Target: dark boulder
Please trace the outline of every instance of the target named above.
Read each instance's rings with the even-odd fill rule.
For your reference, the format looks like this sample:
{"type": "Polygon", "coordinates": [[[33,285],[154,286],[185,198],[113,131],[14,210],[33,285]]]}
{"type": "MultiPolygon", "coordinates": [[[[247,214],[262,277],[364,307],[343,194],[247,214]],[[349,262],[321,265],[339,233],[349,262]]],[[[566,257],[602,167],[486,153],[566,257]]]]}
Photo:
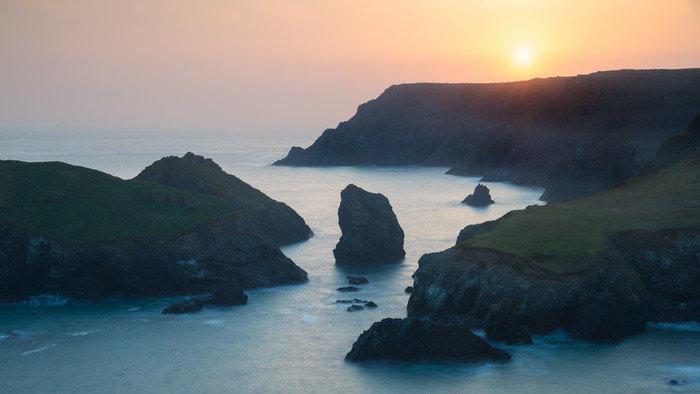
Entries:
{"type": "Polygon", "coordinates": [[[407,286],[404,291],[407,294],[411,294],[414,290],[413,286],[407,286]]]}
{"type": "Polygon", "coordinates": [[[353,303],[364,304],[368,302],[368,301],[355,298],[356,299],[348,300],[336,300],[336,303],[353,303]]]}
{"type": "Polygon", "coordinates": [[[351,276],[347,276],[346,279],[347,279],[349,284],[354,285],[365,284],[369,283],[369,280],[367,278],[363,277],[351,276]]]}
{"type": "Polygon", "coordinates": [[[201,297],[196,297],[179,302],[169,306],[162,311],[162,314],[181,314],[197,312],[206,306],[228,306],[243,305],[247,303],[248,296],[239,288],[227,288],[227,289],[217,291],[210,295],[201,297]]]}
{"type": "Polygon", "coordinates": [[[348,312],[351,312],[363,310],[365,308],[361,305],[357,305],[356,304],[349,306],[347,309],[348,312]]]}
{"type": "Polygon", "coordinates": [[[365,307],[375,308],[379,306],[378,305],[372,301],[367,301],[369,302],[365,303],[365,307]]]}
{"type": "Polygon", "coordinates": [[[337,287],[337,291],[346,292],[355,292],[360,290],[360,289],[354,286],[347,286],[338,288],[337,287]]]}
{"type": "Polygon", "coordinates": [[[341,238],[333,251],[337,265],[365,265],[398,261],[406,255],[403,248],[404,240],[404,234],[387,198],[381,194],[368,192],[352,184],[346,187],[341,193],[341,203],[338,211],[339,223],[342,233],[341,238]]]}
{"type": "Polygon", "coordinates": [[[491,197],[489,189],[485,186],[479,183],[475,188],[473,194],[468,195],[462,202],[468,205],[473,206],[484,206],[489,205],[494,203],[491,197]]]}
{"type": "Polygon", "coordinates": [[[510,299],[502,299],[499,303],[492,305],[483,327],[486,333],[487,339],[499,342],[504,342],[508,345],[525,344],[533,344],[532,339],[529,333],[522,323],[510,299]]]}
{"type": "Polygon", "coordinates": [[[470,331],[468,327],[463,325],[440,325],[427,321],[415,319],[402,319],[386,318],[379,322],[375,322],[370,328],[362,333],[353,345],[351,350],[346,356],[346,360],[353,361],[380,360],[479,362],[489,361],[498,362],[507,362],[512,357],[509,353],[494,347],[470,331]]]}

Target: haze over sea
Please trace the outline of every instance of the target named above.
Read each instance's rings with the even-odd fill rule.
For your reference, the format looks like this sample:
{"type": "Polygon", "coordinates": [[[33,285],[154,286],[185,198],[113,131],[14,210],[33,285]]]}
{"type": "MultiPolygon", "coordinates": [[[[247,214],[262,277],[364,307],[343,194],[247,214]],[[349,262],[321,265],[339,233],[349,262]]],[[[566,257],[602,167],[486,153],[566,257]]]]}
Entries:
{"type": "Polygon", "coordinates": [[[24,305],[0,305],[0,393],[48,392],[55,393],[96,392],[234,392],[238,393],[303,392],[402,392],[552,392],[700,392],[700,324],[649,325],[645,332],[615,345],[590,344],[569,340],[563,332],[533,337],[535,345],[503,347],[514,355],[510,363],[503,365],[370,363],[357,365],[343,360],[359,333],[384,317],[405,317],[408,297],[404,292],[422,254],[452,247],[459,232],[466,225],[495,219],[509,211],[537,203],[542,190],[497,183],[488,184],[496,204],[478,210],[459,203],[473,189],[479,179],[444,175],[445,168],[404,167],[400,168],[351,167],[298,168],[269,166],[293,145],[307,145],[311,142],[298,135],[227,136],[195,138],[73,137],[45,135],[0,135],[0,160],[57,161],[93,168],[127,179],[160,157],[191,152],[214,159],[223,169],[295,209],[313,229],[315,236],[308,241],[283,248],[283,252],[309,273],[308,284],[247,291],[250,300],[246,306],[206,309],[201,313],[168,317],[159,313],[172,299],[131,300],[113,299],[91,304],[56,298],[38,299],[24,305]],[[336,215],[342,189],[350,183],[387,196],[406,234],[406,259],[400,263],[371,268],[347,269],[335,267],[332,252],[340,234],[336,215]],[[355,297],[376,302],[379,308],[350,313],[335,300],[355,297]],[[371,281],[357,293],[339,293],[336,288],[347,285],[346,275],[364,275],[371,281]]]}

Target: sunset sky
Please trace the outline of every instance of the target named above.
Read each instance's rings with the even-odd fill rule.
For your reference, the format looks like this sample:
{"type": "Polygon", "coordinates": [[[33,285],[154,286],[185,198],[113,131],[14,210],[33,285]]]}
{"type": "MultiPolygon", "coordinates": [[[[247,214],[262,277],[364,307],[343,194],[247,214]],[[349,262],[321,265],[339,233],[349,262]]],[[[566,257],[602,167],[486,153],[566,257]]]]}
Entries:
{"type": "Polygon", "coordinates": [[[700,68],[700,0],[599,0],[577,1],[553,0],[195,0],[0,0],[0,132],[186,133],[301,132],[316,135],[353,115],[358,105],[379,95],[389,85],[410,82],[496,82],[580,74],[623,68],[700,68]]]}

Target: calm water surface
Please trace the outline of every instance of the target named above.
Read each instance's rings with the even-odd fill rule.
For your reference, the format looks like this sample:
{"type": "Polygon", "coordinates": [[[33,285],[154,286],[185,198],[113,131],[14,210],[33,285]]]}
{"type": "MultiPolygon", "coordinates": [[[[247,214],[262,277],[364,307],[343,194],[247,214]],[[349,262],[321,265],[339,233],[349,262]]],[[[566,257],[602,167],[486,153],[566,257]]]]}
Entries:
{"type": "Polygon", "coordinates": [[[308,241],[283,248],[283,252],[309,273],[308,284],[250,291],[246,306],[211,309],[185,316],[164,316],[159,313],[171,300],[110,300],[93,304],[56,300],[52,306],[0,305],[0,393],[135,392],[230,392],[234,393],[339,392],[546,392],[617,392],[621,393],[700,392],[700,325],[650,325],[646,332],[614,346],[574,342],[560,332],[534,338],[534,346],[505,347],[514,357],[507,365],[461,365],[378,363],[350,364],[343,359],[360,333],[383,317],[405,317],[407,297],[403,289],[410,284],[420,255],[452,246],[460,229],[466,225],[494,219],[511,210],[537,203],[542,190],[495,183],[488,184],[496,204],[478,210],[459,203],[473,189],[478,179],[444,175],[445,168],[379,168],[363,167],[297,168],[268,166],[271,162],[284,156],[291,145],[309,145],[292,136],[205,138],[194,139],[49,137],[48,136],[0,136],[0,158],[33,161],[57,160],[93,168],[127,179],[166,154],[180,156],[189,151],[212,158],[226,171],[237,176],[276,199],[284,201],[304,217],[316,235],[308,241]],[[406,234],[406,260],[375,268],[343,269],[334,266],[332,251],[341,233],[336,222],[341,190],[349,183],[387,195],[406,234]],[[376,302],[379,308],[350,313],[335,300],[355,297],[376,302]],[[334,289],[346,285],[346,275],[364,275],[371,281],[359,293],[343,294],[334,289]],[[674,378],[679,385],[668,384],[674,378]]]}

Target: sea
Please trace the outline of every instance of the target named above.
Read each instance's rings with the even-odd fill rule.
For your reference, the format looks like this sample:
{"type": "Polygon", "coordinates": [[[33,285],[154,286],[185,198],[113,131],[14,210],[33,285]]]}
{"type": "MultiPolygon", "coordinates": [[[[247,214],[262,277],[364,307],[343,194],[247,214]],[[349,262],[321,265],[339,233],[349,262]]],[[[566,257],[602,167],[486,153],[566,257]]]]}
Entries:
{"type": "Polygon", "coordinates": [[[538,203],[542,189],[487,182],[496,203],[484,208],[473,208],[460,203],[477,185],[479,178],[445,175],[446,168],[404,167],[278,167],[270,164],[284,156],[292,145],[308,146],[314,139],[292,134],[237,134],[213,136],[122,136],[15,133],[0,136],[0,160],[57,161],[97,169],[128,180],[144,168],[164,156],[181,156],[190,151],[213,159],[219,166],[275,199],[287,203],[304,218],[315,234],[310,240],[281,248],[284,253],[309,274],[309,283],[246,291],[249,297],[247,305],[206,309],[199,313],[174,316],[161,315],[162,308],[179,299],[110,299],[98,302],[83,302],[50,295],[32,298],[21,304],[0,304],[0,393],[507,393],[700,393],[700,324],[649,324],[644,332],[616,344],[594,344],[573,340],[562,331],[533,336],[534,345],[510,346],[495,343],[513,355],[508,364],[415,363],[385,362],[348,363],[343,358],[359,335],[376,321],[389,317],[405,317],[408,297],[404,289],[411,284],[420,256],[452,247],[463,226],[498,218],[507,212],[538,203]],[[400,262],[373,267],[347,268],[335,266],[332,251],[340,236],[337,213],[341,191],[348,183],[387,196],[405,233],[406,258],[400,262]],[[341,293],[336,289],[346,285],[348,275],[365,276],[370,281],[355,293],[341,293]],[[339,300],[356,298],[374,301],[379,307],[351,312],[339,300]]]}

